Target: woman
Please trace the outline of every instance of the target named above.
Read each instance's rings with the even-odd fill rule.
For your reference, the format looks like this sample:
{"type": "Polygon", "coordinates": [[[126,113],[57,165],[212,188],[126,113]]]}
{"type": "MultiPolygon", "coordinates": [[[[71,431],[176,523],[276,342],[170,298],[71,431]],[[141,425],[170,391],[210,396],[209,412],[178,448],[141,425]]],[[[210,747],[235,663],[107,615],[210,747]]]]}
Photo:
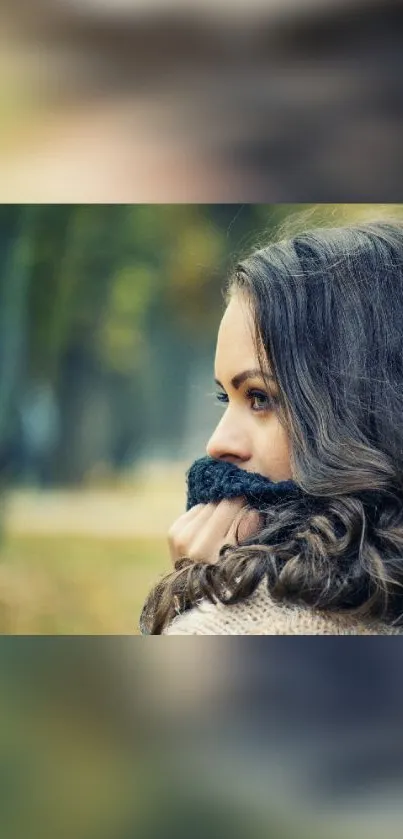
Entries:
{"type": "Polygon", "coordinates": [[[238,266],[227,287],[226,307],[218,333],[215,367],[218,400],[224,403],[224,413],[207,446],[207,457],[193,464],[188,476],[188,511],[175,522],[168,536],[174,571],[155,586],[144,607],[140,623],[143,634],[399,634],[403,633],[403,225],[391,221],[336,228],[315,229],[257,251],[238,266]]]}

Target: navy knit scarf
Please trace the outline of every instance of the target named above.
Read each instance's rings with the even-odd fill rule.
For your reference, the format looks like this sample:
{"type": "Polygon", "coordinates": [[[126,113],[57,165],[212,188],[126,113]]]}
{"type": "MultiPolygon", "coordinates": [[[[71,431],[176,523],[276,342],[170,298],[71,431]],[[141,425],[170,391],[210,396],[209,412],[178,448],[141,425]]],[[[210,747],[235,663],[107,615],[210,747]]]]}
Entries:
{"type": "Polygon", "coordinates": [[[234,465],[208,457],[204,457],[195,461],[187,472],[187,510],[198,504],[216,503],[224,499],[230,499],[243,496],[251,506],[257,509],[261,506],[293,498],[307,498],[306,494],[292,480],[273,482],[257,473],[248,472],[234,465]]]}

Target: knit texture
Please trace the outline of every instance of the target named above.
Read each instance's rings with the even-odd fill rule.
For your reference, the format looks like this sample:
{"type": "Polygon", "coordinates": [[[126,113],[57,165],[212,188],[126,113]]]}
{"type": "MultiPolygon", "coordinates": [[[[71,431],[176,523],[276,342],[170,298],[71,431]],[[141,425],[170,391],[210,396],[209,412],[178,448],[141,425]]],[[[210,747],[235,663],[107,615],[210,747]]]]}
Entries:
{"type": "Polygon", "coordinates": [[[163,635],[396,635],[403,634],[403,628],[376,622],[366,622],[358,619],[354,616],[320,611],[292,604],[275,602],[268,593],[266,584],[262,583],[250,598],[245,601],[227,606],[220,603],[214,604],[206,601],[177,617],[163,631],[163,635]]]}
{"type": "Polygon", "coordinates": [[[255,508],[289,498],[305,497],[303,491],[292,481],[273,482],[257,473],[251,473],[231,464],[208,457],[204,457],[195,461],[187,473],[187,511],[197,504],[205,504],[243,496],[255,508]]]}

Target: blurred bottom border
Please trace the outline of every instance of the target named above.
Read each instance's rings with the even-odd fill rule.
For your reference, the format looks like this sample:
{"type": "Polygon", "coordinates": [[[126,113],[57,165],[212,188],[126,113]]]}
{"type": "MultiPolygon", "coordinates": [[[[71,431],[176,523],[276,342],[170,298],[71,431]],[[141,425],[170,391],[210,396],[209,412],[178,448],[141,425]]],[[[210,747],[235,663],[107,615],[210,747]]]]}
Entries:
{"type": "Polygon", "coordinates": [[[0,647],[2,678],[0,689],[1,713],[0,797],[4,837],[89,837],[203,837],[207,834],[256,837],[382,837],[395,835],[402,813],[403,748],[401,743],[403,682],[397,660],[401,654],[398,639],[385,639],[300,638],[170,640],[169,644],[149,638],[87,637],[2,637],[0,647]]]}

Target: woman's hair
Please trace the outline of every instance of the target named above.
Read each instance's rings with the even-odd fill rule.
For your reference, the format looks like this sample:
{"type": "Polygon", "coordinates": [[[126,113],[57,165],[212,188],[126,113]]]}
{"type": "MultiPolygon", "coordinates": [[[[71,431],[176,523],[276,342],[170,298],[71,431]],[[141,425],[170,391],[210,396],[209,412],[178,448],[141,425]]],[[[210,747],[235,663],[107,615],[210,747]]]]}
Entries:
{"type": "Polygon", "coordinates": [[[403,624],[403,360],[403,224],[382,221],[345,227],[317,228],[258,250],[236,267],[227,286],[227,299],[236,292],[245,294],[254,315],[256,349],[263,369],[269,364],[279,386],[279,418],[289,435],[293,479],[309,497],[309,515],[304,501],[292,499],[265,510],[263,527],[257,538],[222,548],[217,564],[180,561],[176,569],[159,583],[148,598],[143,614],[143,623],[152,634],[159,634],[176,613],[191,607],[204,598],[229,604],[246,599],[265,578],[271,597],[329,610],[344,610],[403,624]]]}

